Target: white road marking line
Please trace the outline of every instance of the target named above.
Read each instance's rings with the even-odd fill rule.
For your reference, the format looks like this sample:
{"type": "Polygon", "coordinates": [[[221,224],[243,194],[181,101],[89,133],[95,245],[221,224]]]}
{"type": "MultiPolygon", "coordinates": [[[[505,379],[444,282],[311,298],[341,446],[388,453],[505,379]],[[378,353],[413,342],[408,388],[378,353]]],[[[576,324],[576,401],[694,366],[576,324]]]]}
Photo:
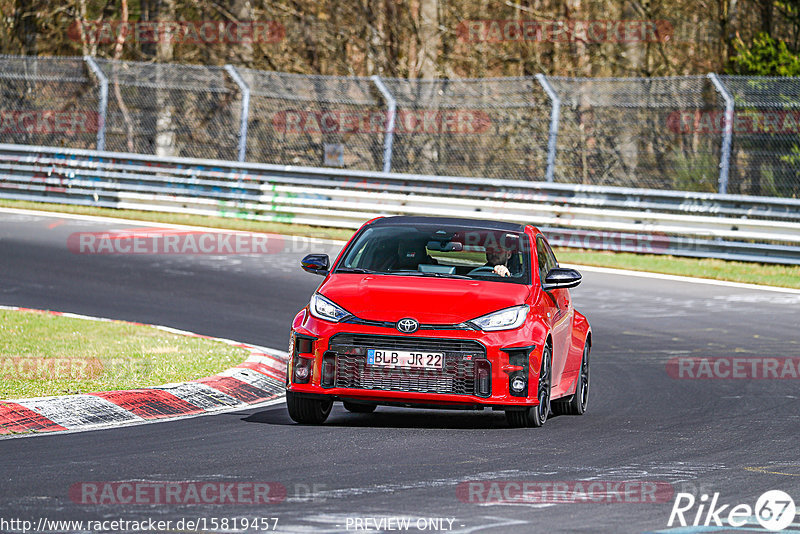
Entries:
{"type": "Polygon", "coordinates": [[[731,287],[743,289],[758,290],[796,294],[800,294],[800,289],[735,282],[711,279],[673,275],[643,271],[639,271],[611,268],[589,266],[574,264],[561,263],[560,265],[564,267],[573,268],[584,271],[616,275],[658,279],[671,281],[731,287]]]}

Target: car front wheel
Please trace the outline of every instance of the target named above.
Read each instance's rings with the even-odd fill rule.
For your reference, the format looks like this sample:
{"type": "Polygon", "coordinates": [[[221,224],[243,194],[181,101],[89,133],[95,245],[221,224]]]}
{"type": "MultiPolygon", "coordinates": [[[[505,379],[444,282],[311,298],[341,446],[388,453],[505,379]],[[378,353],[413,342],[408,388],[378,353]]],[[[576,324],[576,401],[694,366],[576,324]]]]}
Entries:
{"type": "Polygon", "coordinates": [[[537,391],[537,397],[539,401],[539,405],[528,408],[524,410],[508,410],[505,412],[507,421],[511,427],[541,427],[547,420],[550,410],[551,376],[552,353],[549,346],[545,346],[542,357],[542,361],[539,376],[537,391]]]}
{"type": "Polygon", "coordinates": [[[560,415],[583,415],[587,409],[590,380],[589,379],[589,359],[590,347],[587,341],[584,348],[579,375],[577,382],[575,392],[569,399],[553,401],[553,413],[560,415]]]}
{"type": "Polygon", "coordinates": [[[310,398],[298,396],[290,391],[286,391],[286,401],[289,414],[292,420],[298,423],[305,424],[321,424],[327,419],[331,411],[333,401],[331,400],[310,398]]]}

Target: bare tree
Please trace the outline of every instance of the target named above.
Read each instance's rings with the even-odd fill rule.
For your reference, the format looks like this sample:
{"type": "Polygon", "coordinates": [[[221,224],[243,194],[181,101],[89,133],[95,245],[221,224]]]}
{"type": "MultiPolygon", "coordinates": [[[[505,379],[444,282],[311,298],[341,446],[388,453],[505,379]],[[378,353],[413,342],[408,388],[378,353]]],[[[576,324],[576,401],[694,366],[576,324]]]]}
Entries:
{"type": "Polygon", "coordinates": [[[13,27],[15,36],[21,45],[21,50],[24,55],[36,55],[37,51],[37,38],[38,34],[37,25],[37,12],[40,7],[35,0],[18,0],[14,15],[13,27]]]}
{"type": "MultiPolygon", "coordinates": [[[[174,56],[174,43],[171,35],[160,35],[156,44],[156,84],[160,87],[156,91],[156,110],[157,114],[156,121],[155,152],[157,156],[176,156],[178,152],[176,144],[173,116],[174,111],[169,90],[160,88],[165,84],[165,79],[169,66],[164,64],[171,62],[174,56]]],[[[158,21],[172,21],[176,20],[175,0],[157,0],[158,6],[158,21]]]]}
{"type": "Polygon", "coordinates": [[[419,69],[420,77],[424,79],[433,79],[437,77],[437,62],[440,45],[440,35],[438,22],[439,18],[438,13],[438,0],[420,0],[419,7],[419,40],[420,44],[419,63],[419,69]]]}

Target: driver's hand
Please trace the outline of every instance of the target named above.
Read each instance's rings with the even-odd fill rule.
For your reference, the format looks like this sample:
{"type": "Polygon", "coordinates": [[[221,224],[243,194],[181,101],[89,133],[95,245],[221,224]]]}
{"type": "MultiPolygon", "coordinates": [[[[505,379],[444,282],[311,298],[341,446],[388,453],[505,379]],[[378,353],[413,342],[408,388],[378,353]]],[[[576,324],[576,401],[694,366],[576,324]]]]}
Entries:
{"type": "Polygon", "coordinates": [[[510,272],[508,268],[504,265],[495,265],[493,271],[494,273],[502,277],[506,277],[510,276],[510,272]]]}

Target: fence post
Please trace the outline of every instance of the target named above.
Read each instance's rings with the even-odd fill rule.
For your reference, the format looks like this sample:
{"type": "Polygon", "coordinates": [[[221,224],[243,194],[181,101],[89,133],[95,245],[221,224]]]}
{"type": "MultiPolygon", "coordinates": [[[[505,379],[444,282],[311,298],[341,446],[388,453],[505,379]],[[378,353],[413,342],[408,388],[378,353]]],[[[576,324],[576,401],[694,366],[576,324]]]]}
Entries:
{"type": "Polygon", "coordinates": [[[557,145],[557,136],[559,127],[560,113],[560,99],[555,91],[546,79],[542,73],[534,75],[548,96],[551,101],[551,116],[549,130],[548,151],[546,177],[546,182],[554,182],[554,177],[555,161],[557,145]]]}
{"type": "Polygon", "coordinates": [[[391,172],[391,166],[393,150],[393,141],[396,110],[396,102],[393,96],[378,75],[372,75],[371,79],[387,103],[388,113],[387,129],[385,134],[384,141],[383,172],[391,172]]]}
{"type": "Polygon", "coordinates": [[[242,106],[240,120],[239,136],[238,157],[238,162],[244,162],[246,154],[247,135],[249,115],[250,97],[250,89],[249,87],[233,65],[228,64],[223,67],[240,89],[242,96],[242,106]]]}
{"type": "Polygon", "coordinates": [[[98,107],[98,116],[97,150],[102,152],[105,148],[106,118],[107,114],[108,96],[108,79],[98,65],[93,57],[87,55],[83,57],[85,62],[95,75],[100,83],[100,95],[98,107]]]}
{"type": "Polygon", "coordinates": [[[732,138],[732,125],[734,117],[734,100],[721,81],[715,73],[709,73],[708,77],[712,82],[717,90],[725,101],[724,129],[720,160],[720,171],[718,187],[718,192],[722,194],[727,194],[732,138]]]}

